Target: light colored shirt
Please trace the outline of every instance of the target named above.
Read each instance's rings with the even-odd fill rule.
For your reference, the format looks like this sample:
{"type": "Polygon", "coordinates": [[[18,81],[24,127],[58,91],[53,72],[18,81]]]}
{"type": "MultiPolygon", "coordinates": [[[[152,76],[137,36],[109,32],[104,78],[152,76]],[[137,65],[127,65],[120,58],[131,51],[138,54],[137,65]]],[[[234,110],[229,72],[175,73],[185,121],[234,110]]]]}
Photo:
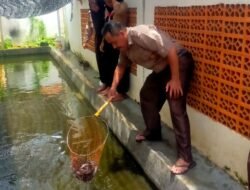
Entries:
{"type": "Polygon", "coordinates": [[[114,13],[113,20],[115,22],[119,22],[125,26],[127,26],[128,20],[128,7],[127,3],[123,2],[120,2],[116,1],[113,6],[114,6],[113,9],[114,13]]]}
{"type": "Polygon", "coordinates": [[[140,25],[133,27],[127,27],[128,39],[128,48],[126,52],[120,54],[120,64],[127,64],[134,63],[142,66],[146,68],[154,71],[158,73],[164,69],[167,65],[167,59],[168,53],[171,48],[176,47],[177,53],[184,49],[184,48],[166,33],[162,31],[157,29],[155,25],[140,25]]]}

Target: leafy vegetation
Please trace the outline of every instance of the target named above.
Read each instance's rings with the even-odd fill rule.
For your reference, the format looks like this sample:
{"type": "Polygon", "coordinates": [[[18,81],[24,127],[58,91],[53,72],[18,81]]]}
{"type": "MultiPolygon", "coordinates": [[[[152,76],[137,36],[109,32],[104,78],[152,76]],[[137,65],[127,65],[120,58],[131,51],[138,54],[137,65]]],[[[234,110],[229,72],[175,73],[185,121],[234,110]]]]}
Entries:
{"type": "MultiPolygon", "coordinates": [[[[55,37],[47,37],[45,24],[44,23],[43,21],[33,17],[31,18],[30,19],[30,28],[29,35],[24,43],[18,46],[14,44],[11,38],[8,38],[4,40],[4,49],[25,48],[33,47],[48,46],[55,46],[55,41],[56,41],[55,37]]],[[[17,29],[13,29],[9,32],[11,32],[11,35],[9,35],[13,38],[19,35],[19,31],[15,30],[17,29]]]]}
{"type": "Polygon", "coordinates": [[[43,22],[43,21],[40,20],[36,18],[32,17],[33,18],[30,18],[31,27],[30,28],[30,37],[32,38],[36,38],[38,34],[40,38],[42,38],[46,36],[46,31],[45,26],[43,22]]]}
{"type": "Polygon", "coordinates": [[[40,38],[36,40],[27,40],[24,46],[25,47],[32,47],[47,46],[55,46],[55,38],[51,37],[46,37],[44,38],[40,38]]]}
{"type": "Polygon", "coordinates": [[[47,37],[46,34],[46,29],[44,24],[43,21],[40,20],[35,18],[30,18],[31,27],[30,28],[30,33],[28,38],[26,44],[28,47],[47,46],[55,46],[55,38],[51,37],[47,37]]]}
{"type": "Polygon", "coordinates": [[[13,44],[11,39],[9,38],[8,38],[4,40],[4,47],[5,49],[9,49],[13,47],[13,44]]]}

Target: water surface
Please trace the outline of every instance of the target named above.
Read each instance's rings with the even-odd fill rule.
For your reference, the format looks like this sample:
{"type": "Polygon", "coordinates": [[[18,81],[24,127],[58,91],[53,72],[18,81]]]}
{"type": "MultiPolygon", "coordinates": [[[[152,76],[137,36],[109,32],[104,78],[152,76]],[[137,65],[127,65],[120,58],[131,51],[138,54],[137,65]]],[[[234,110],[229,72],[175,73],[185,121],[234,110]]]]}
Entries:
{"type": "Polygon", "coordinates": [[[57,67],[49,56],[21,56],[6,59],[0,58],[0,190],[14,189],[23,190],[35,189],[48,190],[52,189],[65,190],[83,189],[94,190],[142,190],[155,189],[143,174],[141,170],[132,158],[121,146],[114,137],[110,134],[105,146],[99,168],[94,179],[89,183],[84,183],[75,178],[72,173],[69,152],[65,142],[67,132],[69,127],[67,120],[85,116],[92,115],[95,111],[88,102],[77,90],[74,86],[57,67]]]}

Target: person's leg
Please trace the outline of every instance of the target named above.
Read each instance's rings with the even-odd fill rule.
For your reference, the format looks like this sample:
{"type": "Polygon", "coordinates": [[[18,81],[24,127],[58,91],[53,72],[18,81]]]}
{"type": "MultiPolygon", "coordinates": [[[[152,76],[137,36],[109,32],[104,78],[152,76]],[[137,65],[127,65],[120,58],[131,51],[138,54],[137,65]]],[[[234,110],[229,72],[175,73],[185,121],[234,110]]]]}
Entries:
{"type": "Polygon", "coordinates": [[[130,82],[130,67],[127,67],[125,71],[124,75],[119,84],[117,88],[118,93],[125,95],[128,91],[129,90],[130,82]]]}
{"type": "Polygon", "coordinates": [[[105,41],[104,42],[104,49],[103,47],[105,57],[104,58],[104,62],[106,70],[105,77],[106,77],[107,85],[111,87],[113,79],[114,71],[118,63],[119,56],[119,52],[120,53],[118,49],[114,49],[111,44],[110,44],[105,41]]]}
{"type": "Polygon", "coordinates": [[[177,99],[169,99],[169,102],[171,117],[174,129],[175,136],[176,140],[177,152],[177,157],[182,159],[189,163],[193,162],[191,151],[191,147],[190,130],[190,126],[188,117],[186,109],[186,96],[183,96],[177,99]]]}
{"type": "Polygon", "coordinates": [[[117,92],[115,96],[113,97],[112,101],[115,102],[124,100],[127,96],[126,94],[129,88],[130,76],[130,71],[129,67],[127,68],[126,68],[125,72],[117,87],[117,92]]]}
{"type": "MultiPolygon", "coordinates": [[[[129,87],[130,72],[130,68],[128,67],[127,67],[124,74],[119,83],[117,87],[117,91],[121,97],[124,97],[128,91],[129,87]]],[[[111,83],[113,80],[113,78],[116,66],[117,66],[119,59],[120,51],[115,49],[113,53],[113,55],[116,55],[114,56],[113,57],[112,66],[111,83]]]]}
{"type": "MultiPolygon", "coordinates": [[[[103,50],[104,50],[103,57],[103,64],[105,68],[105,72],[104,77],[105,75],[105,81],[108,87],[112,87],[111,86],[113,81],[114,72],[118,63],[120,53],[118,49],[114,49],[111,44],[108,44],[105,40],[103,50]]],[[[115,97],[114,96],[112,101],[120,101],[124,99],[125,97],[126,92],[128,91],[129,85],[129,77],[130,73],[129,69],[126,69],[125,73],[120,82],[117,88],[118,95],[117,93],[115,97]]],[[[107,91],[103,91],[103,93],[101,94],[105,95],[108,93],[108,89],[107,87],[107,91]]]]}
{"type": "Polygon", "coordinates": [[[100,46],[102,42],[103,37],[102,36],[101,32],[102,28],[104,25],[104,9],[100,9],[97,13],[93,12],[92,10],[91,15],[92,18],[95,31],[95,53],[96,57],[97,65],[98,68],[100,81],[104,84],[105,84],[105,80],[103,62],[103,52],[100,51],[100,46]]]}
{"type": "Polygon", "coordinates": [[[153,73],[148,76],[140,92],[140,101],[141,109],[144,120],[146,127],[145,131],[137,136],[136,139],[137,142],[140,142],[146,139],[149,140],[160,140],[161,138],[161,120],[160,115],[159,113],[166,99],[165,85],[166,83],[167,78],[167,74],[165,71],[160,74],[153,73]]]}
{"type": "Polygon", "coordinates": [[[95,52],[97,64],[98,69],[99,73],[99,78],[101,82],[105,85],[106,85],[105,76],[105,69],[103,62],[103,56],[104,58],[103,52],[100,51],[100,47],[99,49],[102,40],[102,36],[98,35],[97,33],[95,36],[95,52]]]}
{"type": "Polygon", "coordinates": [[[105,90],[101,91],[100,94],[105,95],[107,95],[112,84],[114,72],[115,68],[117,64],[119,54],[119,50],[116,50],[112,47],[113,46],[105,41],[103,41],[103,48],[102,65],[102,80],[106,85],[106,86],[105,90]]]}
{"type": "Polygon", "coordinates": [[[191,148],[190,126],[189,119],[187,113],[186,106],[186,102],[187,94],[193,70],[193,61],[192,57],[189,53],[187,56],[183,57],[180,58],[180,78],[182,86],[183,94],[184,95],[176,99],[172,98],[168,98],[169,103],[172,122],[173,124],[176,141],[177,151],[177,156],[178,158],[176,164],[172,167],[172,172],[176,174],[181,174],[185,173],[189,169],[194,166],[194,162],[192,157],[191,148]]]}

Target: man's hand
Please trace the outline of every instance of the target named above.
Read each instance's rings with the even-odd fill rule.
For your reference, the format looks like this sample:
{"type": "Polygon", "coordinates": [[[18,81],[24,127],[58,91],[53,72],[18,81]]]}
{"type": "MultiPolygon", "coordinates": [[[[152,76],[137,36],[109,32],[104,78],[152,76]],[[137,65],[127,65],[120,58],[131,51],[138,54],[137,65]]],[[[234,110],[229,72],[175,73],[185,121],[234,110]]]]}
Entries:
{"type": "Polygon", "coordinates": [[[116,93],[118,93],[116,89],[111,87],[109,90],[108,95],[108,99],[111,99],[112,102],[113,97],[116,97],[114,96],[118,94],[116,93]]]}
{"type": "Polygon", "coordinates": [[[183,95],[183,91],[181,85],[181,83],[179,79],[172,79],[167,83],[166,88],[166,92],[169,92],[170,98],[177,98],[183,95]]]}

